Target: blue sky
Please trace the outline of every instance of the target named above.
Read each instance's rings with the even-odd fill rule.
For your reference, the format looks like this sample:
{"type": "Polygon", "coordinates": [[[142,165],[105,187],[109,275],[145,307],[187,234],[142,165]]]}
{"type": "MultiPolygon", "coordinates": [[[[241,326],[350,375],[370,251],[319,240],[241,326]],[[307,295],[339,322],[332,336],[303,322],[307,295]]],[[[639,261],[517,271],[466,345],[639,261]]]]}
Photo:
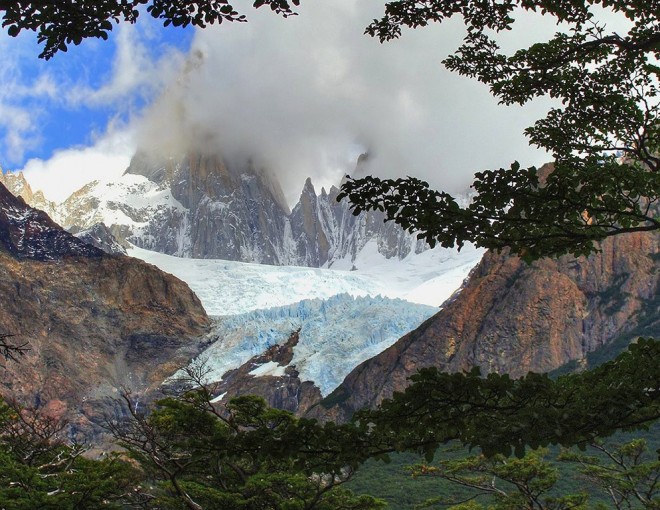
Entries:
{"type": "Polygon", "coordinates": [[[37,58],[40,51],[33,34],[24,32],[16,39],[0,34],[0,47],[5,65],[0,80],[0,112],[5,120],[0,122],[0,165],[7,168],[20,168],[31,158],[49,159],[55,151],[72,147],[89,145],[107,129],[109,123],[120,124],[130,122],[131,117],[142,110],[158,92],[162,84],[152,80],[153,69],[144,69],[145,75],[139,78],[136,68],[123,74],[119,67],[128,64],[121,61],[135,57],[138,62],[149,62],[149,67],[174,51],[187,52],[194,34],[192,29],[164,28],[144,14],[137,25],[116,25],[108,41],[86,40],[79,46],[70,46],[69,51],[59,53],[49,61],[37,58]]]}

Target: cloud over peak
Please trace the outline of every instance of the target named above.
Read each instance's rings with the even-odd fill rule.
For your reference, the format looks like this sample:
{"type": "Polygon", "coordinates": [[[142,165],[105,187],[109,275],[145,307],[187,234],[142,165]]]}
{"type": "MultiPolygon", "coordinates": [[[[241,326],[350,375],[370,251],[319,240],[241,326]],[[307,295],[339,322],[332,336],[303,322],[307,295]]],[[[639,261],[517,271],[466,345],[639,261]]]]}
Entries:
{"type": "Polygon", "coordinates": [[[218,152],[226,158],[249,158],[277,174],[290,201],[295,198],[305,177],[312,176],[315,183],[329,185],[354,169],[356,156],[366,150],[370,154],[368,171],[385,176],[417,175],[455,191],[468,185],[474,172],[535,156],[521,133],[531,117],[518,109],[499,107],[483,86],[447,72],[439,62],[460,43],[464,30],[459,21],[409,32],[399,40],[384,44],[362,34],[366,25],[381,13],[382,5],[354,0],[337,0],[303,4],[299,16],[282,20],[267,12],[256,11],[247,24],[224,25],[197,31],[186,67],[144,115],[138,145],[158,151],[192,149],[218,152]]]}

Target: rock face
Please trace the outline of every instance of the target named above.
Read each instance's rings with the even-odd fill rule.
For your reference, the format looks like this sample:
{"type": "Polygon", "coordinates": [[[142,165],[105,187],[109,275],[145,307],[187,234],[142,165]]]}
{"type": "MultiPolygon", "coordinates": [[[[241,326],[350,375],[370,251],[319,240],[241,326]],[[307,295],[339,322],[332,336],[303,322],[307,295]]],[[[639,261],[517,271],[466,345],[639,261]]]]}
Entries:
{"type": "Polygon", "coordinates": [[[44,211],[51,217],[56,213],[56,204],[46,199],[42,191],[38,191],[34,192],[25,178],[23,172],[15,173],[3,173],[0,168],[0,182],[14,195],[22,198],[28,204],[37,209],[44,211]]]}
{"type": "Polygon", "coordinates": [[[613,237],[603,243],[601,252],[586,259],[564,257],[557,260],[541,260],[529,266],[516,257],[488,253],[471,274],[462,292],[436,315],[380,354],[358,366],[328,398],[309,412],[312,416],[345,419],[359,408],[374,405],[407,387],[409,376],[424,366],[437,366],[449,372],[466,370],[478,365],[485,372],[506,372],[517,378],[529,371],[548,372],[572,360],[583,360],[587,354],[628,335],[660,335],[660,267],[660,235],[636,233],[613,237]]]}
{"type": "Polygon", "coordinates": [[[109,228],[102,223],[98,223],[87,229],[76,232],[72,232],[76,237],[84,242],[102,250],[106,253],[114,255],[127,255],[126,247],[119,243],[112,233],[109,228]]]}
{"type": "Polygon", "coordinates": [[[272,346],[259,355],[255,356],[238,368],[225,373],[221,382],[215,384],[214,392],[217,396],[217,401],[227,402],[232,398],[244,395],[255,395],[263,397],[269,406],[299,414],[303,414],[314,404],[320,400],[322,396],[319,390],[312,381],[301,381],[299,374],[293,366],[288,366],[292,361],[294,354],[293,350],[299,340],[298,332],[294,332],[285,344],[272,346]]]}
{"type": "Polygon", "coordinates": [[[20,259],[47,260],[57,260],[67,257],[77,256],[91,258],[102,257],[103,251],[88,244],[65,231],[51,220],[45,212],[27,206],[22,198],[14,196],[7,188],[0,184],[0,245],[13,256],[20,259]]]}
{"type": "Polygon", "coordinates": [[[208,319],[199,301],[186,284],[146,263],[125,256],[110,256],[57,227],[44,213],[30,208],[0,185],[0,295],[4,296],[0,314],[0,332],[14,334],[16,343],[27,343],[29,350],[18,362],[6,361],[0,373],[0,394],[18,399],[29,405],[43,406],[59,414],[65,414],[77,424],[89,430],[89,421],[112,406],[110,400],[124,387],[140,395],[158,385],[194,354],[197,339],[207,331],[208,319]]]}
{"type": "Polygon", "coordinates": [[[329,266],[339,260],[355,261],[358,254],[369,243],[374,243],[378,252],[386,258],[404,258],[413,252],[418,254],[429,247],[392,222],[384,223],[385,214],[379,211],[364,212],[357,216],[352,215],[347,201],[337,202],[339,189],[333,186],[328,194],[324,188],[318,196],[310,179],[307,179],[299,200],[292,212],[290,222],[296,248],[296,255],[300,265],[316,267],[329,266]]]}
{"type": "Polygon", "coordinates": [[[413,251],[419,252],[429,248],[394,224],[383,224],[383,213],[364,213],[357,217],[352,215],[346,203],[335,202],[339,191],[335,186],[319,195],[308,178],[298,202],[290,212],[279,185],[264,171],[254,167],[251,163],[229,165],[216,156],[187,155],[176,160],[157,161],[138,153],[122,178],[114,182],[92,182],[76,192],[57,208],[55,219],[67,228],[86,229],[97,223],[105,223],[120,242],[124,239],[140,247],[167,254],[195,258],[210,258],[280,265],[296,265],[314,267],[329,266],[338,260],[352,261],[368,243],[375,243],[378,251],[387,258],[403,258],[413,251]]]}

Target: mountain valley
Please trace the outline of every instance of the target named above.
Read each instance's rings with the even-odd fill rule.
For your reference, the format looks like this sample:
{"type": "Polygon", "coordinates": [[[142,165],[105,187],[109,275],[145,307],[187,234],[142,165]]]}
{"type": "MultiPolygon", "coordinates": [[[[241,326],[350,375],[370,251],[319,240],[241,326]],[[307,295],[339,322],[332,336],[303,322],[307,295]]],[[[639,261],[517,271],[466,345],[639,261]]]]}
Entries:
{"type": "MultiPolygon", "coordinates": [[[[21,305],[23,299],[41,303],[46,297],[6,290],[17,306],[6,308],[1,328],[36,346],[26,362],[5,372],[5,389],[40,402],[87,402],[72,413],[84,422],[93,406],[128,386],[140,394],[154,392],[164,380],[173,385],[176,368],[202,370],[218,401],[249,393],[261,394],[272,405],[317,418],[344,420],[361,407],[372,406],[405,387],[409,376],[424,366],[434,365],[453,372],[480,366],[484,372],[507,372],[516,377],[530,371],[551,371],[571,361],[584,365],[588,354],[619,340],[642,324],[646,335],[658,334],[658,235],[637,233],[605,242],[600,253],[587,259],[542,260],[530,266],[515,257],[487,252],[467,246],[461,251],[428,247],[376,214],[352,215],[346,203],[336,203],[337,187],[317,194],[309,178],[297,203],[290,212],[274,179],[249,166],[233,170],[216,158],[196,156],[155,163],[138,154],[119,181],[90,183],[61,204],[49,203],[41,192],[33,192],[22,174],[3,174],[2,181],[15,193],[41,207],[92,247],[60,229],[43,214],[40,221],[58,234],[45,234],[46,239],[64,238],[22,255],[26,247],[43,245],[40,234],[28,238],[7,227],[3,238],[25,240],[6,244],[2,263],[6,282],[17,282],[20,289],[36,287],[15,273],[32,259],[52,260],[20,272],[40,275],[39,288],[58,297],[56,314],[21,305]],[[92,381],[97,390],[90,391],[75,378],[92,381]],[[140,305],[127,289],[133,287],[146,304],[140,305]],[[61,383],[64,372],[72,374],[70,383],[61,383]],[[30,316],[31,328],[20,327],[30,316]],[[102,292],[121,293],[112,298],[102,292]]],[[[40,214],[8,200],[2,204],[8,219],[40,214]]]]}

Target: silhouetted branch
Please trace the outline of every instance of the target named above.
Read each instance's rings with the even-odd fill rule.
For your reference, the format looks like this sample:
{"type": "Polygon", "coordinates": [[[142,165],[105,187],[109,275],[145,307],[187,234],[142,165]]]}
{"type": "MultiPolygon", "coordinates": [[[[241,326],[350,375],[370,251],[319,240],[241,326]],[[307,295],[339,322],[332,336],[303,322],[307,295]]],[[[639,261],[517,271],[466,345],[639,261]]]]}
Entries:
{"type": "Polygon", "coordinates": [[[27,342],[19,345],[8,342],[7,339],[16,336],[11,334],[0,334],[0,356],[2,356],[7,360],[18,361],[18,357],[23,356],[29,349],[27,342]]]}

